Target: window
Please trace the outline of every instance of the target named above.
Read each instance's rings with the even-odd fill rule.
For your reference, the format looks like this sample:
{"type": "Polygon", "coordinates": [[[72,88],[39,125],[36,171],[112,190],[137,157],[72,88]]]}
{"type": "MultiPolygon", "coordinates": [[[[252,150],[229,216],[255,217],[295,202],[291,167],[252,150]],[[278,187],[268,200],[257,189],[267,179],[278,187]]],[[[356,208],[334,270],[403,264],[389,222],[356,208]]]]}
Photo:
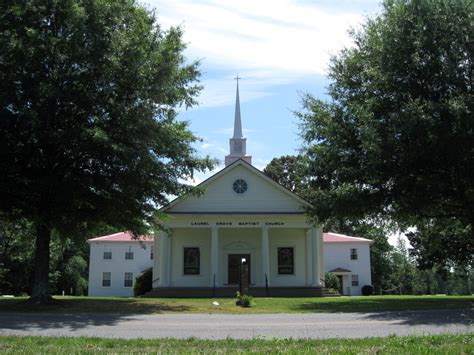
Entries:
{"type": "Polygon", "coordinates": [[[233,184],[233,190],[238,194],[242,194],[246,192],[248,187],[248,186],[245,180],[241,179],[237,179],[233,184]]]}
{"type": "Polygon", "coordinates": [[[104,251],[103,255],[103,259],[107,260],[111,260],[112,258],[112,252],[110,251],[104,251]]]}
{"type": "Polygon", "coordinates": [[[133,273],[131,272],[125,272],[124,275],[124,287],[132,287],[133,285],[133,273]]]}
{"type": "Polygon", "coordinates": [[[128,249],[129,250],[125,252],[125,260],[132,260],[134,259],[134,255],[132,247],[133,246],[129,246],[128,249]]]}
{"type": "Polygon", "coordinates": [[[153,260],[154,258],[154,246],[150,246],[150,260],[153,260]]]}
{"type": "Polygon", "coordinates": [[[352,250],[351,248],[350,255],[350,259],[353,260],[357,260],[358,258],[357,249],[353,248],[352,250]]]}
{"type": "Polygon", "coordinates": [[[352,275],[352,286],[359,286],[359,284],[358,275],[352,275]]]}
{"type": "Polygon", "coordinates": [[[184,275],[199,275],[200,273],[200,252],[199,248],[184,248],[184,269],[183,271],[184,275]]]}
{"type": "Polygon", "coordinates": [[[103,272],[102,286],[105,287],[110,287],[111,285],[111,272],[103,272]]]}
{"type": "Polygon", "coordinates": [[[287,275],[294,274],[294,249],[291,247],[282,247],[278,248],[278,274],[281,275],[287,275]]]}

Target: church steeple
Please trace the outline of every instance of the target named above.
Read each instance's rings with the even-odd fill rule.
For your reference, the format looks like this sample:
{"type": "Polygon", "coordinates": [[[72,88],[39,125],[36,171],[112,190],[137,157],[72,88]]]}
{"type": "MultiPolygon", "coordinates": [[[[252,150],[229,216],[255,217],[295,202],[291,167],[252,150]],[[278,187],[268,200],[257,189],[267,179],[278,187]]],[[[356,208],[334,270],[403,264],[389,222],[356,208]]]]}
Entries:
{"type": "Polygon", "coordinates": [[[251,156],[246,156],[246,138],[243,137],[242,132],[242,127],[240,109],[239,87],[238,80],[241,79],[238,75],[235,79],[237,81],[236,94],[235,114],[234,119],[234,128],[233,137],[229,139],[230,150],[230,154],[225,157],[225,166],[227,166],[239,159],[242,159],[251,164],[251,156]]]}
{"type": "Polygon", "coordinates": [[[237,75],[236,79],[237,83],[236,96],[235,110],[234,123],[234,127],[233,138],[242,138],[242,130],[241,121],[240,108],[239,89],[238,80],[241,78],[237,75]]]}

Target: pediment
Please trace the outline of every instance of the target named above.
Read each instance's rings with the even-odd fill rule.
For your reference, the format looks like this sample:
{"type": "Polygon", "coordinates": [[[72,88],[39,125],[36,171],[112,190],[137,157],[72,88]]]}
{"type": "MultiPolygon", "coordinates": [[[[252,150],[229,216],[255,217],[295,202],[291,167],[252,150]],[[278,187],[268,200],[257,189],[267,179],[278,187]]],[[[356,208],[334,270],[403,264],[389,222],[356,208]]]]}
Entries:
{"type": "Polygon", "coordinates": [[[246,162],[240,160],[225,168],[198,186],[204,191],[200,196],[186,195],[175,200],[167,207],[162,210],[168,213],[197,214],[209,213],[213,214],[264,213],[270,213],[301,214],[309,204],[291,192],[269,178],[246,162]]]}

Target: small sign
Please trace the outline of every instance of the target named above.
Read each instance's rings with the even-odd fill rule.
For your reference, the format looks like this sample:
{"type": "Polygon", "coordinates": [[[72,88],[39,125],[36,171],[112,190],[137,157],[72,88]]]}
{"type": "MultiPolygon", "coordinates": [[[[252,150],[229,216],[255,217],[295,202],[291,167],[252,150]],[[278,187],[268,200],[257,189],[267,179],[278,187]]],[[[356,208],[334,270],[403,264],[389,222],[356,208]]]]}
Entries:
{"type": "Polygon", "coordinates": [[[249,266],[247,262],[243,262],[240,266],[240,293],[241,295],[245,295],[249,294],[249,281],[250,277],[249,272],[249,266]]]}

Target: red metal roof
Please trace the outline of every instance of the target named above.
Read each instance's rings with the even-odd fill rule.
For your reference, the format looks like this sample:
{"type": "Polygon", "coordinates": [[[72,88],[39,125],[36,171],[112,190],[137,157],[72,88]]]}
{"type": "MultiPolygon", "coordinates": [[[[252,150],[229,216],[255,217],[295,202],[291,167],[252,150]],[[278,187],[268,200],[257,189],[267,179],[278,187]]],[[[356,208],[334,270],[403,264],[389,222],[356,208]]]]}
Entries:
{"type": "Polygon", "coordinates": [[[368,244],[372,244],[373,242],[372,240],[363,238],[349,236],[335,233],[329,233],[331,232],[327,233],[323,233],[323,242],[326,243],[355,243],[368,244]]]}
{"type": "Polygon", "coordinates": [[[134,239],[132,234],[130,232],[124,231],[126,232],[120,232],[109,235],[93,238],[88,240],[88,242],[102,242],[100,241],[107,242],[128,242],[153,241],[153,237],[152,235],[144,236],[139,236],[139,238],[138,239],[134,239]]]}
{"type": "MultiPolygon", "coordinates": [[[[120,232],[109,235],[93,238],[88,240],[88,242],[128,242],[149,241],[153,241],[153,235],[144,236],[140,236],[139,239],[133,239],[133,235],[129,232],[120,232]]],[[[340,234],[332,233],[323,233],[323,243],[353,243],[370,244],[374,242],[368,239],[349,236],[340,234]]]]}

